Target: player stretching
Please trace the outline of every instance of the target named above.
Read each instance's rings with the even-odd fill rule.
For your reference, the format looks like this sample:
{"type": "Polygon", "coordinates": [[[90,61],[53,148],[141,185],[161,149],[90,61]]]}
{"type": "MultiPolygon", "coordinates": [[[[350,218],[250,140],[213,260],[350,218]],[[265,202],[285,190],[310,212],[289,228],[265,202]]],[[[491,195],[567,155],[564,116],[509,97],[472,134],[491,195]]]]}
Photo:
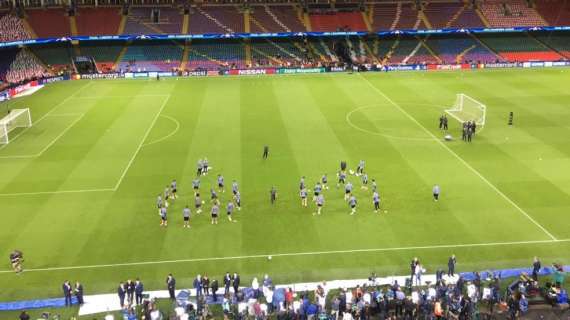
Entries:
{"type": "Polygon", "coordinates": [[[217,178],[218,185],[219,191],[220,193],[224,193],[225,192],[224,187],[224,179],[222,175],[220,173],[217,178]]]}
{"type": "Polygon", "coordinates": [[[199,159],[197,163],[197,174],[196,172],[197,177],[201,176],[203,173],[203,163],[202,159],[199,159]]]}
{"type": "Polygon", "coordinates": [[[356,171],[356,175],[358,176],[363,174],[364,172],[365,162],[364,160],[360,160],[356,171]]]}
{"type": "Polygon", "coordinates": [[[227,213],[228,220],[231,222],[234,222],[234,220],[232,220],[232,214],[234,210],[234,203],[232,201],[228,201],[226,209],[227,213]]]}
{"type": "Polygon", "coordinates": [[[238,184],[236,180],[233,180],[232,185],[232,192],[235,196],[236,194],[239,190],[239,188],[238,184]]]}
{"type": "MultiPolygon", "coordinates": [[[[319,195],[316,199],[317,210],[316,214],[319,215],[321,214],[322,207],[324,206],[325,200],[323,194],[319,194],[319,195]]],[[[314,212],[313,216],[315,214],[314,212]]]]}
{"type": "Polygon", "coordinates": [[[160,214],[162,206],[163,206],[163,203],[161,195],[159,194],[157,198],[156,205],[157,203],[158,213],[160,214]]]}
{"type": "Polygon", "coordinates": [[[374,209],[375,213],[379,213],[380,207],[380,196],[378,192],[376,191],[374,191],[373,195],[373,199],[374,209]]]}
{"type": "Polygon", "coordinates": [[[346,201],[350,198],[352,194],[353,186],[351,182],[350,181],[346,184],[345,189],[345,193],[344,200],[346,201]]]}
{"type": "Polygon", "coordinates": [[[337,188],[342,184],[344,185],[346,181],[346,175],[345,171],[341,171],[343,170],[339,171],[337,175],[338,175],[338,179],[337,188]]]}
{"type": "Polygon", "coordinates": [[[186,228],[190,228],[189,219],[190,221],[190,213],[191,213],[189,208],[187,204],[183,210],[183,217],[184,223],[183,227],[186,228]]]}
{"type": "Polygon", "coordinates": [[[351,209],[351,211],[350,215],[354,215],[356,212],[357,201],[354,195],[352,195],[349,200],[348,202],[351,209]]]}
{"type": "Polygon", "coordinates": [[[211,224],[218,224],[218,222],[219,206],[217,200],[213,205],[211,209],[211,224]]]}
{"type": "Polygon", "coordinates": [[[210,193],[211,191],[211,201],[213,202],[217,202],[218,197],[217,193],[214,188],[211,188],[210,193]]]}
{"type": "Polygon", "coordinates": [[[160,226],[168,227],[167,226],[167,210],[165,206],[163,206],[160,211],[161,221],[160,226]]]}
{"type": "Polygon", "coordinates": [[[368,176],[365,172],[363,175],[362,173],[361,180],[362,184],[361,189],[366,190],[368,190],[368,176]]]}
{"type": "Polygon", "coordinates": [[[171,195],[173,199],[176,199],[177,197],[177,182],[175,178],[171,183],[171,195]]]}
{"type": "Polygon", "coordinates": [[[317,182],[314,188],[314,192],[313,201],[316,201],[317,197],[321,194],[322,190],[322,187],[320,183],[318,182],[317,182]]]}
{"type": "Polygon", "coordinates": [[[303,207],[307,207],[308,203],[307,198],[307,193],[308,193],[306,188],[302,188],[300,191],[300,195],[302,208],[303,207]]]}
{"type": "Polygon", "coordinates": [[[195,196],[197,194],[199,194],[200,182],[201,181],[197,178],[193,180],[192,183],[193,188],[195,196]]]}
{"type": "Polygon", "coordinates": [[[326,174],[324,174],[321,179],[321,182],[324,190],[325,188],[325,190],[329,189],[328,185],[327,182],[328,184],[328,179],[326,174]]]}
{"type": "Polygon", "coordinates": [[[234,200],[236,204],[238,212],[239,211],[241,211],[241,197],[240,192],[236,190],[235,194],[234,195],[234,200]]]}
{"type": "Polygon", "coordinates": [[[200,195],[199,193],[196,193],[195,198],[195,203],[196,213],[199,214],[203,211],[202,210],[201,208],[204,201],[201,200],[200,195]]]}

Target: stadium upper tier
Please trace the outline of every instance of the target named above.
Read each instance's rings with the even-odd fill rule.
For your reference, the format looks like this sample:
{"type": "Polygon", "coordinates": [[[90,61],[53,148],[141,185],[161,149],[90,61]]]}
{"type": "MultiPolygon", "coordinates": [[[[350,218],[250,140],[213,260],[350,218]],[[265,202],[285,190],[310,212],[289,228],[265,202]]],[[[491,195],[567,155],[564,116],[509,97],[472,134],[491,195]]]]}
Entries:
{"type": "Polygon", "coordinates": [[[210,4],[194,5],[185,10],[183,6],[151,6],[131,7],[127,10],[121,7],[80,7],[72,11],[65,7],[33,8],[24,8],[24,14],[20,14],[21,18],[13,12],[0,12],[0,40],[5,41],[35,38],[72,36],[77,35],[158,34],[177,34],[290,32],[307,31],[335,31],[342,30],[375,32],[385,30],[478,27],[494,27],[570,25],[570,2],[562,0],[537,0],[535,5],[530,8],[525,0],[486,0],[475,6],[468,2],[426,2],[419,6],[412,2],[378,3],[362,5],[359,10],[354,6],[340,10],[329,6],[314,8],[310,6],[305,10],[296,4],[234,4],[216,5],[210,4]]]}

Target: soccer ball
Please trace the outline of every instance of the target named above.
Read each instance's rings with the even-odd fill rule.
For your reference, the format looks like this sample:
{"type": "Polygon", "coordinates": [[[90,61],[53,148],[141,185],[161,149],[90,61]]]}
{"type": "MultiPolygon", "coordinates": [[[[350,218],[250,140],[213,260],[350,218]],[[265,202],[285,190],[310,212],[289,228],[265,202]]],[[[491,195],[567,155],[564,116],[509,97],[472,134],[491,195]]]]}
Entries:
{"type": "Polygon", "coordinates": [[[354,175],[354,171],[353,170],[349,170],[349,173],[352,175],[354,175]]]}
{"type": "Polygon", "coordinates": [[[270,254],[267,258],[268,260],[272,260],[272,256],[270,254]]]}
{"type": "Polygon", "coordinates": [[[202,200],[202,204],[205,204],[205,202],[206,201],[202,200]]]}

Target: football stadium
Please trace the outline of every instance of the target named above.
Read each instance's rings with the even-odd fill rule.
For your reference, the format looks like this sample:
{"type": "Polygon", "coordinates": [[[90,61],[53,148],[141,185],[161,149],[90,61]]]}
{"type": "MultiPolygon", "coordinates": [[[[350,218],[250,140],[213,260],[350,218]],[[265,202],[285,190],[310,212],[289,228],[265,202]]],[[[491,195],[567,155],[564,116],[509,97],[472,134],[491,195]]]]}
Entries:
{"type": "Polygon", "coordinates": [[[0,0],[0,242],[0,319],[177,319],[451,319],[564,319],[570,316],[565,276],[570,267],[570,92],[570,2],[565,0],[435,0],[431,1],[365,0],[187,0],[0,0]]]}

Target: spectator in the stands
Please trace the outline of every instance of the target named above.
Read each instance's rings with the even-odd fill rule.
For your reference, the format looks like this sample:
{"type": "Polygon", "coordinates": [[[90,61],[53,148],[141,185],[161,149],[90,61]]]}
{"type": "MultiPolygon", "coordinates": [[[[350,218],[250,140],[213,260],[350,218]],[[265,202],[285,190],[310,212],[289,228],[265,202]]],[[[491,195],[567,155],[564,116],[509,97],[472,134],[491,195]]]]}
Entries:
{"type": "Polygon", "coordinates": [[[22,311],[19,317],[20,320],[30,320],[30,318],[29,313],[28,315],[26,311],[22,311]]]}

